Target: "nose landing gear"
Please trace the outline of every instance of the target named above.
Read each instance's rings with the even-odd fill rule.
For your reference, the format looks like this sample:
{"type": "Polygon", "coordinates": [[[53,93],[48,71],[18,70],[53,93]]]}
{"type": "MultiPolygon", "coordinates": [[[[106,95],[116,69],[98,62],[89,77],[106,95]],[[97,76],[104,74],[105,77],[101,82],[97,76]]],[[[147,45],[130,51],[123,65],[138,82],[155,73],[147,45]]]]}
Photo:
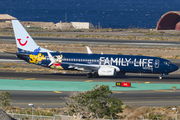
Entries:
{"type": "Polygon", "coordinates": [[[162,79],[162,76],[167,75],[169,74],[167,73],[162,73],[159,75],[159,79],[162,79]]]}
{"type": "Polygon", "coordinates": [[[159,79],[162,79],[162,74],[160,74],[159,77],[159,79]]]}

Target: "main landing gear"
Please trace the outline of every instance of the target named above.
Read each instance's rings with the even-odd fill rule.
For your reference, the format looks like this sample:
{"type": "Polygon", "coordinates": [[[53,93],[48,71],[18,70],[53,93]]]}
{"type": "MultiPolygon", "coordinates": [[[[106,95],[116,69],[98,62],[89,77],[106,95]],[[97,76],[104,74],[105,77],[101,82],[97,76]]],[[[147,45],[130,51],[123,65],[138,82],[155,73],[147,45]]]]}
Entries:
{"type": "Polygon", "coordinates": [[[91,72],[87,74],[88,79],[89,78],[92,78],[94,75],[94,77],[98,77],[98,73],[96,72],[93,73],[91,72]]]}

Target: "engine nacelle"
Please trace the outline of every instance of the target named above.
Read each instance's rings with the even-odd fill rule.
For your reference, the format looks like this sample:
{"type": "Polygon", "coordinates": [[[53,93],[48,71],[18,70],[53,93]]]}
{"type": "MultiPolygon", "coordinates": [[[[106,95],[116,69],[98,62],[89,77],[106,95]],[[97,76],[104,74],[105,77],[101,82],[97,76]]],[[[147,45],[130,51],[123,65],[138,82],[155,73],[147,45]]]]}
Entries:
{"type": "Polygon", "coordinates": [[[98,73],[99,76],[115,76],[116,74],[116,69],[115,68],[107,67],[101,67],[103,68],[99,68],[98,73]]]}

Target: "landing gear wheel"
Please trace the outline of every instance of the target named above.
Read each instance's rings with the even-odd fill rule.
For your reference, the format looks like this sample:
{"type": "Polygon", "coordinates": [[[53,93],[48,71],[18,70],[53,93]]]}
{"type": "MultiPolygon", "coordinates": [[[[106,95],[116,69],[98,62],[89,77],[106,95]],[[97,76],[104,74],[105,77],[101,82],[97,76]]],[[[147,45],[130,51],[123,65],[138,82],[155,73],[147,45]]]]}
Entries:
{"type": "Polygon", "coordinates": [[[87,76],[88,78],[92,78],[92,73],[88,73],[87,76]]]}
{"type": "Polygon", "coordinates": [[[99,76],[97,72],[94,72],[93,76],[96,78],[99,76]]]}
{"type": "Polygon", "coordinates": [[[159,79],[162,79],[162,74],[160,74],[159,77],[159,79]]]}

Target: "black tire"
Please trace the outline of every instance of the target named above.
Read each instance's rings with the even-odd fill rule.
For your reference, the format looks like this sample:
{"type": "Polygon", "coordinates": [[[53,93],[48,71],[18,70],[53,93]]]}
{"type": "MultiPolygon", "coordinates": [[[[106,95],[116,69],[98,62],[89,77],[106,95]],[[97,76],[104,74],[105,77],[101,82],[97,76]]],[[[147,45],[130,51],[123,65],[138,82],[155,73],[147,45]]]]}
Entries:
{"type": "Polygon", "coordinates": [[[88,78],[92,78],[92,73],[88,73],[87,76],[88,78]]]}
{"type": "Polygon", "coordinates": [[[99,77],[99,76],[97,72],[93,72],[95,73],[93,74],[95,78],[99,77]]]}

